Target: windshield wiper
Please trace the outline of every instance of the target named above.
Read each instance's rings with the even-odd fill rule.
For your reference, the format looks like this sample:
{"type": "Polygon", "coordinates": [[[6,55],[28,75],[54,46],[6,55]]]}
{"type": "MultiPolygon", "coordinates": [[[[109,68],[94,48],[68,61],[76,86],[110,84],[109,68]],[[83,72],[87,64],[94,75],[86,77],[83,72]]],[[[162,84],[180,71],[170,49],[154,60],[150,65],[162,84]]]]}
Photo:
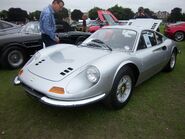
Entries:
{"type": "Polygon", "coordinates": [[[107,44],[102,41],[98,39],[94,39],[90,41],[100,44],[101,44],[107,48],[111,51],[112,51],[112,48],[107,45],[107,44]]]}

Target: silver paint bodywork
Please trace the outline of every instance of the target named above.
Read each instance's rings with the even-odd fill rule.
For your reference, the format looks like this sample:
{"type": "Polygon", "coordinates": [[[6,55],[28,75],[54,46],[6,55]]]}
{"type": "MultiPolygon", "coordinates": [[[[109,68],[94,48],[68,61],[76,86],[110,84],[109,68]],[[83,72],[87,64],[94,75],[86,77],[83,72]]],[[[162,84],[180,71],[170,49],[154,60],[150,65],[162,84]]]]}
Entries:
{"type": "MultiPolygon", "coordinates": [[[[163,42],[158,45],[149,48],[137,50],[142,30],[151,30],[134,26],[109,26],[102,29],[96,32],[96,33],[102,30],[117,30],[122,29],[131,30],[136,32],[134,43],[132,49],[114,49],[112,51],[108,49],[96,48],[90,47],[78,46],[67,44],[59,44],[39,51],[23,68],[23,73],[16,78],[16,82],[19,80],[27,92],[33,95],[34,91],[38,92],[44,96],[38,97],[41,102],[57,106],[71,106],[82,105],[90,103],[102,99],[107,96],[110,92],[112,88],[113,83],[118,72],[121,68],[125,66],[129,66],[134,67],[133,71],[138,70],[138,76],[136,86],[160,71],[164,68],[170,59],[172,53],[175,48],[176,50],[176,43],[160,34],[163,38],[163,42]],[[87,78],[86,74],[88,68],[92,66],[98,68],[100,75],[98,82],[94,84],[90,82],[87,78]],[[47,91],[54,86],[60,87],[64,88],[65,94],[57,94],[47,91]],[[66,75],[61,75],[62,71],[66,75]],[[66,69],[70,72],[65,72],[66,69]],[[68,70],[70,68],[73,70],[68,70]]],[[[87,42],[88,38],[85,42],[87,42]]]]}

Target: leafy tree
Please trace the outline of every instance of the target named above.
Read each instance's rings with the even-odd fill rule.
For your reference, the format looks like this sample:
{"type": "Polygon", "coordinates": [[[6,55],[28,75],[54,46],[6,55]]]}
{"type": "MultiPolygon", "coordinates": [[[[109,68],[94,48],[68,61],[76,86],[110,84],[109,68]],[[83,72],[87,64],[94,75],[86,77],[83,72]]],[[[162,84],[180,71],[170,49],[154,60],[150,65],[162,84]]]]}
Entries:
{"type": "Polygon", "coordinates": [[[154,16],[154,12],[147,8],[145,8],[144,11],[148,16],[152,18],[154,16]]]}
{"type": "Polygon", "coordinates": [[[98,16],[98,15],[97,11],[102,9],[98,7],[94,7],[94,8],[88,11],[89,17],[91,20],[95,20],[98,16]]]}
{"type": "Polygon", "coordinates": [[[26,20],[28,17],[27,11],[23,10],[20,8],[10,8],[8,11],[8,21],[13,21],[26,22],[26,20]]]}
{"type": "Polygon", "coordinates": [[[123,18],[123,7],[116,5],[108,9],[117,19],[122,20],[123,18]]]}
{"type": "Polygon", "coordinates": [[[83,13],[79,10],[76,9],[72,11],[74,12],[71,13],[71,19],[77,21],[81,19],[82,19],[83,13]]]}
{"type": "Polygon", "coordinates": [[[8,11],[4,10],[3,9],[0,13],[0,19],[5,20],[7,19],[8,15],[8,11]]]}
{"type": "Polygon", "coordinates": [[[35,10],[37,11],[29,13],[29,16],[30,20],[39,20],[41,12],[42,11],[35,10]]]}
{"type": "Polygon", "coordinates": [[[177,7],[171,10],[171,12],[170,17],[169,15],[168,21],[174,22],[179,21],[181,21],[183,17],[182,13],[182,9],[177,7]]]}
{"type": "Polygon", "coordinates": [[[182,16],[182,20],[185,21],[185,13],[183,13],[182,16]]]}
{"type": "Polygon", "coordinates": [[[62,22],[64,21],[62,20],[69,17],[68,10],[66,8],[62,8],[62,10],[57,13],[55,13],[56,24],[57,23],[58,24],[62,22]]]}
{"type": "Polygon", "coordinates": [[[128,20],[133,18],[134,16],[134,12],[129,8],[123,8],[123,15],[122,20],[128,20]]]}

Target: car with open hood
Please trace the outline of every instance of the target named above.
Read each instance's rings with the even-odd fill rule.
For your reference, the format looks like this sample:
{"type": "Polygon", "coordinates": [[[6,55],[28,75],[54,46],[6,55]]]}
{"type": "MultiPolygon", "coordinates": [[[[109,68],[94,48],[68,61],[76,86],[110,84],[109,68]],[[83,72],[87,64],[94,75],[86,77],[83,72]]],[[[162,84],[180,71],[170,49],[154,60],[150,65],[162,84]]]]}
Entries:
{"type": "Polygon", "coordinates": [[[106,10],[107,11],[102,10],[98,10],[97,13],[98,13],[98,17],[94,22],[93,20],[93,24],[90,24],[92,25],[88,27],[88,31],[92,33],[93,33],[99,29],[104,26],[114,25],[118,25],[120,23],[118,23],[119,21],[118,20],[110,11],[106,10]]]}
{"type": "Polygon", "coordinates": [[[155,31],[158,27],[161,21],[160,20],[146,19],[144,20],[137,19],[129,21],[128,25],[122,26],[110,26],[104,27],[95,32],[80,45],[60,44],[38,51],[25,65],[19,72],[14,81],[15,85],[21,85],[27,93],[35,97],[40,101],[46,104],[63,107],[78,106],[87,104],[102,100],[115,109],[120,109],[128,102],[132,94],[134,87],[140,84],[162,70],[171,71],[175,68],[176,62],[176,57],[179,51],[174,41],[155,31]],[[147,26],[141,27],[146,23],[147,21],[147,26]],[[138,22],[140,26],[137,26],[138,22]]]}

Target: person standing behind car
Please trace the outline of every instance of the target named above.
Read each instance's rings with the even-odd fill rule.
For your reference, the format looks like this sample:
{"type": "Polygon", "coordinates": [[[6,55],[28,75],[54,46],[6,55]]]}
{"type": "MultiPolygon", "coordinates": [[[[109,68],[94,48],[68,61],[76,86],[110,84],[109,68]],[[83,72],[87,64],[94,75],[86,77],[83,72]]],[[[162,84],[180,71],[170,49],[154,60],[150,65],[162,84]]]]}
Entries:
{"type": "Polygon", "coordinates": [[[53,0],[52,4],[48,6],[45,8],[44,9],[41,13],[39,21],[40,25],[41,36],[42,40],[45,44],[46,47],[59,43],[60,40],[59,39],[56,35],[55,32],[56,31],[56,27],[54,15],[55,12],[58,12],[63,8],[64,4],[63,0],[53,0]]]}
{"type": "Polygon", "coordinates": [[[143,7],[139,7],[138,10],[138,11],[134,17],[135,18],[149,18],[149,17],[145,12],[143,7]]]}

